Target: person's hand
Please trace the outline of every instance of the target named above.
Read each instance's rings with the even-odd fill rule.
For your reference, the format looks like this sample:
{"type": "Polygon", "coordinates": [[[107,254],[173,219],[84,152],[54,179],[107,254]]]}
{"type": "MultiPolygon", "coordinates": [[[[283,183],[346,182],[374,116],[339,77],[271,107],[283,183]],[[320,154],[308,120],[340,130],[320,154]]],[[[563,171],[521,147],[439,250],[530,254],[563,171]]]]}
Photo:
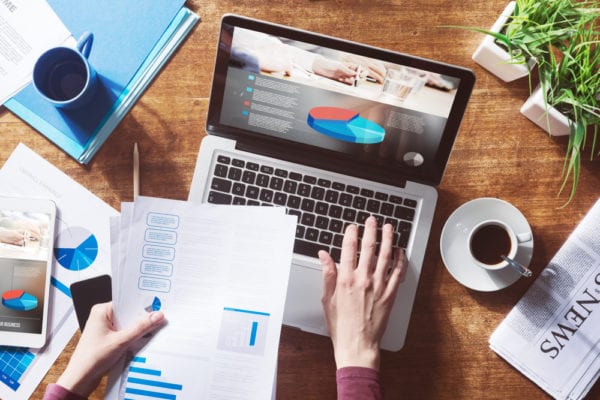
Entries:
{"type": "Polygon", "coordinates": [[[86,397],[96,388],[105,372],[116,363],[132,344],[145,335],[161,326],[164,321],[164,314],[160,311],[147,314],[130,327],[119,331],[114,327],[112,302],[94,305],[76,348],[65,370],[57,382],[61,386],[73,392],[86,397]]]}
{"type": "Polygon", "coordinates": [[[369,217],[365,223],[365,229],[361,244],[361,254],[357,264],[358,229],[356,225],[349,225],[346,229],[343,241],[339,271],[330,255],[324,251],[320,251],[318,255],[321,262],[324,282],[322,301],[329,332],[332,340],[337,368],[356,366],[379,370],[379,348],[396,295],[399,284],[403,281],[407,266],[407,260],[401,248],[393,252],[393,227],[388,224],[383,226],[379,256],[375,254],[376,247],[377,223],[375,217],[369,217]]]}
{"type": "Polygon", "coordinates": [[[19,246],[25,246],[25,242],[26,232],[22,230],[12,229],[8,229],[0,228],[0,242],[12,245],[19,246]]]}
{"type": "Polygon", "coordinates": [[[354,83],[357,78],[358,65],[350,63],[342,62],[328,59],[318,54],[313,61],[312,69],[315,74],[337,81],[350,85],[354,84],[354,83]]]}

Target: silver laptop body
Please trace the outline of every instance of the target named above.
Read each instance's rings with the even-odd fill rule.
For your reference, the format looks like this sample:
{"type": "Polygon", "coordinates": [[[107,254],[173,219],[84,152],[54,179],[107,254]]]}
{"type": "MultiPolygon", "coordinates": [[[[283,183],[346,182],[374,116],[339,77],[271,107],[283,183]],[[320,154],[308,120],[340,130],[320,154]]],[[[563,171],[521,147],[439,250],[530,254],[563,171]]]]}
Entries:
{"type": "Polygon", "coordinates": [[[474,75],[466,69],[235,15],[223,16],[206,129],[208,136],[202,140],[189,196],[190,201],[232,204],[285,206],[290,213],[298,215],[299,223],[284,316],[284,324],[309,332],[328,335],[321,305],[322,275],[316,252],[321,247],[339,256],[339,242],[347,222],[361,223],[367,215],[376,215],[382,224],[397,217],[398,245],[405,248],[409,261],[409,272],[400,287],[381,346],[385,350],[398,351],[404,344],[437,200],[436,187],[442,176],[474,83],[474,75]],[[316,66],[321,61],[347,66],[356,72],[355,80],[340,81],[321,73],[316,66]],[[395,78],[391,72],[408,71],[412,81],[403,86],[402,77],[395,78]],[[385,66],[386,79],[369,69],[368,65],[385,66]],[[286,54],[283,68],[277,71],[277,59],[286,54]]]}

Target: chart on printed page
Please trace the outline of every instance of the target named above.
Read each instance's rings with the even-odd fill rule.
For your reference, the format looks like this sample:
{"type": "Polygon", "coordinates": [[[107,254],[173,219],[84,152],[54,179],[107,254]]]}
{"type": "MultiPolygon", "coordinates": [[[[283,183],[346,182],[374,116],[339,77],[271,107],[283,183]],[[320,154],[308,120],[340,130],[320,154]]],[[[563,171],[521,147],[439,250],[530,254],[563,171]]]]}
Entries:
{"type": "Polygon", "coordinates": [[[81,227],[72,227],[64,230],[58,235],[54,250],[54,254],[57,261],[61,266],[68,270],[75,271],[80,271],[88,268],[93,264],[98,254],[98,241],[95,235],[85,228],[81,227]]]}

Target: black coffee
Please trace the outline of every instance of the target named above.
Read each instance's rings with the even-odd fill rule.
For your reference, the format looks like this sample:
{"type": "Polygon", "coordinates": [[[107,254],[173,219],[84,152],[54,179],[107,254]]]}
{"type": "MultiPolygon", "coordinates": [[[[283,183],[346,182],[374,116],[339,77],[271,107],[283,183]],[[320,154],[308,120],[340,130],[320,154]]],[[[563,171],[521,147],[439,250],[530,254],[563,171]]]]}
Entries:
{"type": "Polygon", "coordinates": [[[501,226],[494,224],[490,224],[481,227],[471,236],[470,249],[474,258],[484,264],[490,265],[494,265],[503,261],[501,256],[503,255],[508,256],[511,249],[511,240],[507,231],[501,226]]]}
{"type": "Polygon", "coordinates": [[[49,72],[47,80],[47,91],[46,95],[56,101],[64,101],[69,100],[77,96],[84,89],[87,78],[87,71],[85,66],[81,60],[76,59],[57,62],[49,72]]]}

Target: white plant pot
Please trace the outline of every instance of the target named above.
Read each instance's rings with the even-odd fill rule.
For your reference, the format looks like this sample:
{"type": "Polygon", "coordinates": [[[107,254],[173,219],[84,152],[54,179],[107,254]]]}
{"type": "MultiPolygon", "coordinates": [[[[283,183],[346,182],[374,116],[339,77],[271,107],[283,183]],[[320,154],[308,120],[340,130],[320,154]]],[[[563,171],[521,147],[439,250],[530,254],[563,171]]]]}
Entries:
{"type": "Polygon", "coordinates": [[[569,126],[569,119],[563,114],[553,107],[547,106],[544,102],[543,94],[540,85],[533,92],[520,109],[520,112],[537,125],[553,136],[560,136],[569,135],[570,131],[569,126]]]}
{"type": "MultiPolygon", "coordinates": [[[[511,58],[509,53],[501,47],[495,43],[495,38],[486,34],[483,40],[473,54],[472,59],[486,69],[504,81],[509,82],[523,77],[528,75],[530,70],[535,65],[535,59],[529,59],[526,64],[516,64],[511,62],[511,58]]],[[[500,16],[489,30],[495,32],[500,32],[509,18],[513,13],[515,6],[515,1],[510,1],[500,16]]]]}

